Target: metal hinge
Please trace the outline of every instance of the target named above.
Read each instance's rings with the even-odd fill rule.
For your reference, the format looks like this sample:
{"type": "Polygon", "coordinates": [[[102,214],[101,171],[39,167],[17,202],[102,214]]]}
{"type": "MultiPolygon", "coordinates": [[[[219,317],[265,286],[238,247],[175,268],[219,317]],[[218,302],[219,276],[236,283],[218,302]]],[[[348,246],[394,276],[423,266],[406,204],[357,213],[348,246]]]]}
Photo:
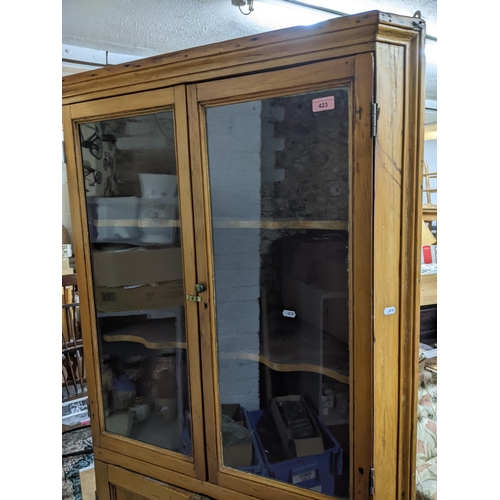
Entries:
{"type": "Polygon", "coordinates": [[[62,153],[63,163],[67,163],[67,158],[66,153],[65,142],[63,139],[62,144],[62,153]]]}
{"type": "Polygon", "coordinates": [[[186,299],[190,301],[199,302],[201,302],[202,298],[199,296],[186,294],[186,299]]]}
{"type": "Polygon", "coordinates": [[[370,468],[369,485],[369,494],[372,496],[374,496],[375,492],[374,475],[374,468],[372,467],[370,468]]]}
{"type": "Polygon", "coordinates": [[[378,105],[376,102],[372,102],[371,105],[371,137],[376,137],[377,135],[378,114],[379,110],[378,105]]]}

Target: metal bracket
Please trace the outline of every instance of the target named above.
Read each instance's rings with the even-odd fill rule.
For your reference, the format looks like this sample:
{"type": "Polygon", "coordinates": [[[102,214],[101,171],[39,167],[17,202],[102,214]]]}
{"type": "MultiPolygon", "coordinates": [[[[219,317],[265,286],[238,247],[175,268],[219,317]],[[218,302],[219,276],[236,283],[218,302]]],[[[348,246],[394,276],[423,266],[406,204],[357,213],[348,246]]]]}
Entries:
{"type": "MultiPolygon", "coordinates": [[[[207,287],[205,283],[196,283],[195,287],[195,291],[197,294],[203,292],[207,290],[207,287]]],[[[186,299],[190,301],[199,302],[203,301],[202,300],[200,296],[194,295],[186,294],[186,299]]]]}
{"type": "Polygon", "coordinates": [[[378,120],[379,110],[378,105],[376,102],[372,102],[371,105],[371,137],[373,138],[377,136],[377,130],[378,120]]]}

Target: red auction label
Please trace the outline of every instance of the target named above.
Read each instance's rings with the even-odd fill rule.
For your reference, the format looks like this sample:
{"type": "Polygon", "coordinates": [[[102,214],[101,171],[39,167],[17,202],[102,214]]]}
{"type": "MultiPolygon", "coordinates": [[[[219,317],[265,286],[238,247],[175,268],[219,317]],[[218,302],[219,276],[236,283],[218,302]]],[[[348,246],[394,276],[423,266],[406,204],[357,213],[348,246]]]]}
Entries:
{"type": "Polygon", "coordinates": [[[313,99],[312,102],[312,108],[313,112],[324,111],[334,109],[335,105],[335,101],[334,96],[328,96],[328,97],[313,99]]]}

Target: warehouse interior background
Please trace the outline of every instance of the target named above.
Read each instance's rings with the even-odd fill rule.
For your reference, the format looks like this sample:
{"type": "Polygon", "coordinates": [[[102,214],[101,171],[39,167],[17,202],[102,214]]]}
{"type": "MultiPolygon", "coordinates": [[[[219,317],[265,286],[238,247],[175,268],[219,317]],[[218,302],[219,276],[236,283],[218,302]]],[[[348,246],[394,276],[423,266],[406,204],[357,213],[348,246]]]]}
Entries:
{"type": "MultiPolygon", "coordinates": [[[[6,489],[29,489],[59,493],[59,339],[52,331],[59,328],[59,256],[54,243],[59,244],[61,203],[59,183],[59,160],[61,153],[61,75],[111,64],[300,24],[283,15],[272,15],[269,9],[306,9],[286,1],[254,0],[254,12],[245,16],[228,0],[165,0],[131,1],[63,0],[60,5],[30,4],[28,9],[18,4],[4,7],[5,28],[2,33],[5,62],[3,83],[5,116],[1,128],[8,145],[4,168],[22,168],[22,173],[10,176],[10,187],[5,186],[1,204],[6,221],[5,256],[1,273],[7,277],[8,303],[0,327],[8,341],[4,351],[17,354],[1,366],[0,377],[7,382],[16,376],[16,383],[5,384],[4,429],[10,462],[26,464],[9,473],[6,489]],[[26,451],[35,447],[48,456],[51,465],[35,466],[27,482],[26,451]],[[26,356],[33,361],[29,369],[19,369],[27,345],[33,346],[26,356]],[[19,387],[31,387],[31,391],[20,392],[19,387]],[[20,299],[29,295],[34,303],[20,299]],[[35,401],[42,402],[34,413],[35,401]]],[[[439,84],[440,142],[438,152],[439,170],[440,244],[439,323],[441,351],[441,418],[447,422],[440,434],[440,494],[461,498],[465,489],[476,497],[488,497],[496,486],[496,463],[481,458],[483,446],[492,449],[499,443],[494,430],[496,411],[489,381],[497,379],[496,282],[500,278],[496,240],[498,163],[494,150],[497,142],[496,119],[500,110],[495,63],[498,6],[480,0],[473,5],[440,2],[439,8],[439,37],[437,31],[437,2],[428,0],[348,1],[328,1],[330,9],[347,14],[376,9],[410,16],[419,9],[427,24],[428,46],[435,45],[435,56],[427,54],[429,71],[434,56],[435,73],[431,74],[425,100],[437,102],[437,88],[439,84]],[[481,415],[474,433],[476,459],[468,461],[467,473],[457,478],[469,440],[458,439],[461,418],[472,415],[481,415]],[[473,368],[472,377],[465,377],[465,363],[474,359],[473,368]],[[475,297],[469,293],[466,305],[462,301],[463,289],[478,290],[475,297]],[[437,81],[437,38],[439,42],[440,73],[437,81]],[[464,406],[464,394],[474,394],[464,406]]],[[[319,10],[310,15],[319,19],[326,12],[319,10]]]]}

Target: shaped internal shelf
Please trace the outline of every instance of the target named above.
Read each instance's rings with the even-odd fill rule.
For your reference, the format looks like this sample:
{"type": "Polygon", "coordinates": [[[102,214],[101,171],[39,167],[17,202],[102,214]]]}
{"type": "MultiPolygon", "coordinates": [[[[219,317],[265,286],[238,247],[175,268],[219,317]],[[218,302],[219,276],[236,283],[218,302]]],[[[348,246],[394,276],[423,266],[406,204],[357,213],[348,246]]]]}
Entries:
{"type": "MultiPolygon", "coordinates": [[[[268,340],[261,339],[260,353],[255,353],[243,351],[231,352],[219,352],[220,358],[231,359],[245,359],[261,363],[274,370],[283,372],[306,371],[325,375],[345,384],[349,384],[349,354],[348,345],[308,323],[299,319],[284,318],[279,330],[270,333],[268,340]]],[[[219,349],[223,348],[223,341],[219,345],[219,349]]]]}
{"type": "MultiPolygon", "coordinates": [[[[345,384],[349,384],[349,352],[347,344],[324,332],[319,328],[300,318],[283,318],[266,334],[260,333],[260,352],[242,351],[224,352],[224,341],[219,339],[220,359],[243,359],[262,363],[271,369],[283,372],[304,371],[325,375],[345,384]]],[[[150,320],[120,327],[102,335],[105,342],[134,342],[139,343],[150,349],[166,349],[170,348],[187,349],[183,330],[179,326],[179,322],[171,318],[150,320]]],[[[344,296],[345,292],[331,292],[327,295],[338,296],[344,296]]]]}
{"type": "Polygon", "coordinates": [[[186,349],[187,346],[185,340],[179,340],[185,338],[179,334],[181,333],[176,327],[176,322],[170,319],[157,319],[144,322],[124,326],[103,334],[104,341],[111,342],[134,342],[139,343],[150,349],[186,349]]]}
{"type": "Polygon", "coordinates": [[[257,220],[223,220],[217,219],[212,222],[212,226],[215,228],[246,228],[269,229],[318,229],[341,230],[348,230],[348,225],[347,221],[333,220],[318,221],[311,220],[289,219],[257,220]]]}

